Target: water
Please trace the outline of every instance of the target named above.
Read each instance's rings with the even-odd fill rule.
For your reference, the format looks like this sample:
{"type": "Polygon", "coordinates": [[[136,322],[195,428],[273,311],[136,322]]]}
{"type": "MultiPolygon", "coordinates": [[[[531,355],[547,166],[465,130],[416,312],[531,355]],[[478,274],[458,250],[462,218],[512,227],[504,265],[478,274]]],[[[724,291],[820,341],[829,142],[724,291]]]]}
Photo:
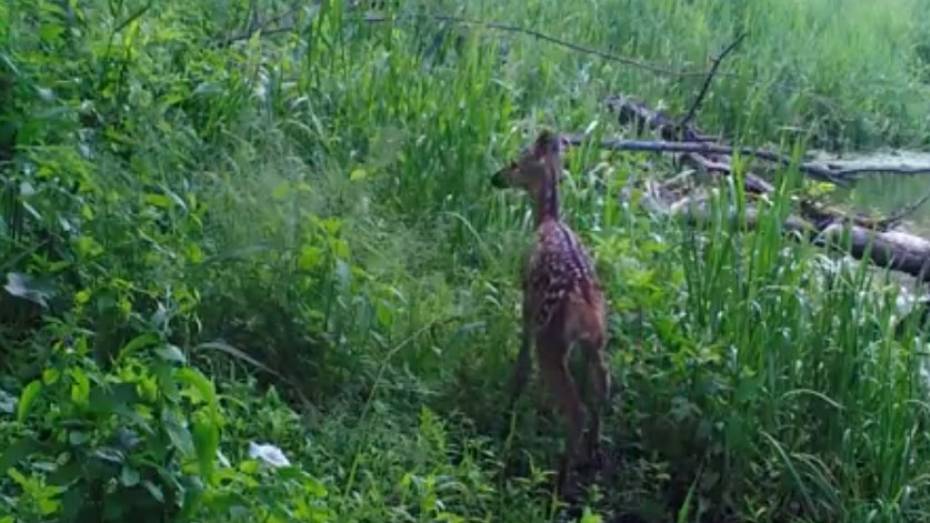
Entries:
{"type": "MultiPolygon", "coordinates": [[[[904,174],[865,174],[849,187],[837,187],[830,197],[831,204],[846,211],[876,217],[885,217],[897,214],[930,194],[930,174],[905,175],[904,174]]],[[[885,151],[877,153],[848,155],[842,157],[830,156],[823,153],[815,154],[813,159],[837,165],[842,168],[870,165],[909,166],[930,166],[930,153],[907,151],[885,151]]],[[[915,286],[916,282],[912,277],[892,271],[891,278],[899,284],[896,317],[904,317],[918,305],[918,299],[926,295],[928,289],[915,286]]],[[[897,228],[901,231],[930,239],[930,197],[921,206],[911,211],[897,228]]],[[[930,360],[927,360],[926,379],[930,385],[930,360]]]]}
{"type": "MultiPolygon", "coordinates": [[[[913,175],[891,174],[869,174],[856,181],[852,187],[837,189],[832,197],[833,203],[852,211],[872,215],[889,216],[912,204],[930,193],[930,173],[913,175]]],[[[863,155],[850,155],[839,158],[820,155],[815,158],[838,164],[844,167],[853,167],[861,165],[889,165],[930,166],[930,152],[893,151],[863,155]]],[[[930,200],[919,208],[908,215],[901,228],[906,231],[930,239],[930,200]]]]}

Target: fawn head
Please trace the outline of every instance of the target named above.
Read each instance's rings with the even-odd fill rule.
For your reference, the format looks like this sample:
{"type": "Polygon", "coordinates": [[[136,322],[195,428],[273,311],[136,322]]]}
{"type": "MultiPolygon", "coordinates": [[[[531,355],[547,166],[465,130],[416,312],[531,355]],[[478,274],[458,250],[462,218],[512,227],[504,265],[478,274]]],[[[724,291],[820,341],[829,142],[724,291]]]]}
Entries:
{"type": "Polygon", "coordinates": [[[531,146],[524,150],[518,158],[510,162],[508,166],[500,170],[493,175],[491,181],[492,185],[498,188],[521,188],[535,195],[539,193],[541,188],[545,183],[558,180],[561,175],[561,155],[568,143],[566,139],[547,130],[543,130],[538,136],[531,146]]]}

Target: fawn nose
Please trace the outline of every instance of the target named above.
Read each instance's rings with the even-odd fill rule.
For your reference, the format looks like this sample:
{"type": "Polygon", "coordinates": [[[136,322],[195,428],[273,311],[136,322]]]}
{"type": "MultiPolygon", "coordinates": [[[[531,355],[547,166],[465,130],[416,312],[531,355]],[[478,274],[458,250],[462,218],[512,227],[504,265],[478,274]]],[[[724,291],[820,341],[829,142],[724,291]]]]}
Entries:
{"type": "Polygon", "coordinates": [[[512,161],[507,166],[500,169],[491,176],[491,185],[498,188],[505,188],[510,186],[509,176],[517,169],[517,163],[512,161]]]}
{"type": "Polygon", "coordinates": [[[505,178],[505,174],[508,169],[501,169],[493,174],[491,178],[491,185],[496,188],[505,188],[507,185],[505,178]]]}

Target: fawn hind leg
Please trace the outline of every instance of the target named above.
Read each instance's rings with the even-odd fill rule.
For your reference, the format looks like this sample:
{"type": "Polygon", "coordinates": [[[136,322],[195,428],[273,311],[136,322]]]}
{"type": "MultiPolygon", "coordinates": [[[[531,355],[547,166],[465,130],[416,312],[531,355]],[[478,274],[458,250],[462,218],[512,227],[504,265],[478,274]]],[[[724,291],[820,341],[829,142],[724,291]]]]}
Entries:
{"type": "Polygon", "coordinates": [[[579,344],[584,354],[588,375],[593,391],[593,396],[590,407],[591,413],[590,424],[586,440],[586,446],[587,460],[599,460],[601,427],[601,418],[607,405],[611,387],[609,370],[604,349],[605,341],[601,338],[595,341],[584,340],[579,344]]]}
{"type": "Polygon", "coordinates": [[[571,377],[568,365],[568,344],[563,341],[555,341],[539,338],[537,342],[537,347],[540,371],[567,423],[567,433],[564,452],[559,468],[557,482],[559,492],[564,493],[574,464],[576,459],[583,434],[586,414],[585,409],[575,384],[571,377]]]}

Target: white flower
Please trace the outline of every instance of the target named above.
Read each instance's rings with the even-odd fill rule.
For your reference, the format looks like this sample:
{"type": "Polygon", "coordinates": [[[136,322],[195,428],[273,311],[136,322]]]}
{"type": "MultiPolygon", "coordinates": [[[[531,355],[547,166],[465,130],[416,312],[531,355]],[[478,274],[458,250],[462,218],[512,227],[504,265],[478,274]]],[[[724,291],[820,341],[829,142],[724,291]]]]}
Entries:
{"type": "Polygon", "coordinates": [[[249,456],[253,459],[257,459],[273,467],[277,468],[291,466],[290,462],[281,449],[271,444],[258,444],[254,442],[250,442],[249,447],[249,456]]]}

